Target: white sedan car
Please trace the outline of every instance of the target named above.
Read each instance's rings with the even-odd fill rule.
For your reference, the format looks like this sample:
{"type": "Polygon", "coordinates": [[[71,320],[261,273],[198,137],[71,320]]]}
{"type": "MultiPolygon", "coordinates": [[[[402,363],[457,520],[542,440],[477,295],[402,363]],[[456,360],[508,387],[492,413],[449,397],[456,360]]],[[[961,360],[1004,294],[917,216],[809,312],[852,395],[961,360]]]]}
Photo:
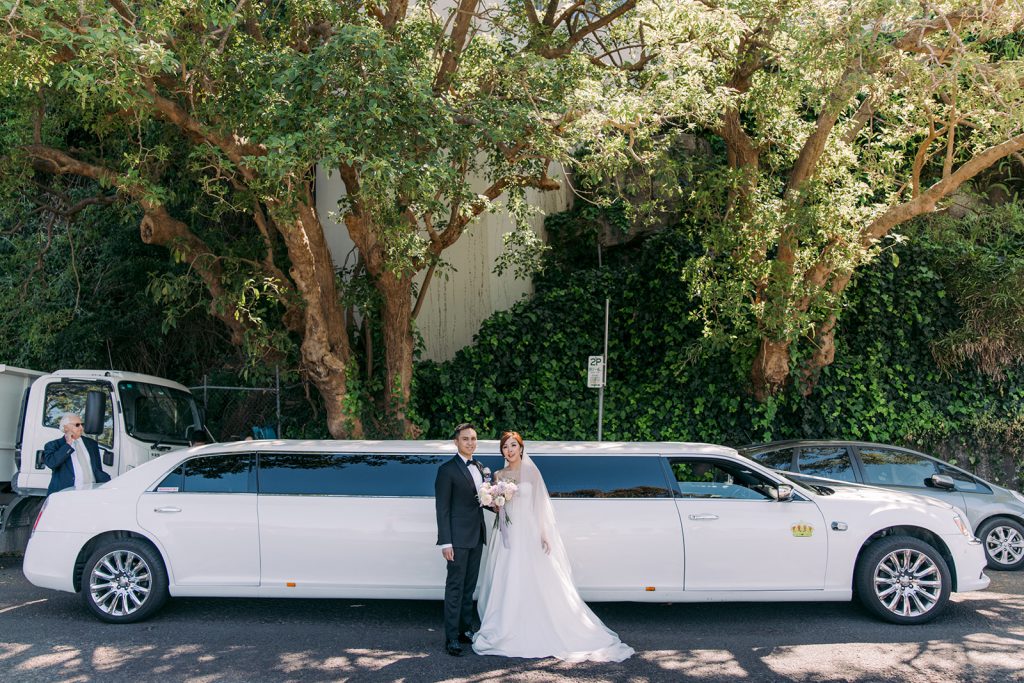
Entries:
{"type": "MultiPolygon", "coordinates": [[[[23,562],[25,576],[36,586],[80,593],[85,606],[102,621],[125,623],[147,618],[172,596],[442,599],[445,565],[437,546],[432,482],[438,466],[455,453],[451,441],[262,441],[211,445],[169,454],[92,489],[63,491],[50,496],[37,521],[23,562]]],[[[579,591],[585,600],[662,602],[850,600],[855,592],[872,613],[894,623],[919,624],[939,615],[953,591],[976,591],[988,586],[983,549],[956,508],[937,500],[875,489],[800,486],[724,447],[684,443],[530,442],[526,446],[545,476],[579,591]]],[[[496,442],[483,441],[476,456],[495,471],[502,466],[496,442]]]]}

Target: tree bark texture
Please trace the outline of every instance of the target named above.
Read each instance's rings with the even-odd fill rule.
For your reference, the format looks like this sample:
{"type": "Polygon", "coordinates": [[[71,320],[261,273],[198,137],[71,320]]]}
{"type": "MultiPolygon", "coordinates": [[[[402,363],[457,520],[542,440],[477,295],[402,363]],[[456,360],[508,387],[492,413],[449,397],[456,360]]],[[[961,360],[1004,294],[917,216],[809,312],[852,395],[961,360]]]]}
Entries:
{"type": "Polygon", "coordinates": [[[384,345],[386,378],[385,395],[387,403],[387,415],[392,424],[387,425],[387,431],[392,432],[397,436],[411,438],[418,436],[418,431],[409,419],[407,410],[410,402],[413,370],[412,291],[412,275],[401,277],[387,270],[376,281],[377,290],[382,294],[383,304],[381,325],[384,345]]]}
{"type": "Polygon", "coordinates": [[[285,242],[291,264],[290,275],[304,303],[304,333],[300,349],[304,371],[323,396],[327,415],[328,430],[334,438],[362,438],[363,426],[356,404],[349,396],[348,374],[351,370],[351,351],[342,308],[336,286],[332,260],[323,232],[322,224],[309,200],[288,208],[275,207],[270,210],[285,242]]]}
{"type": "Polygon", "coordinates": [[[785,386],[790,374],[790,363],[789,358],[790,342],[762,337],[759,343],[759,348],[752,365],[751,378],[755,398],[759,401],[764,401],[781,390],[785,386]]]}

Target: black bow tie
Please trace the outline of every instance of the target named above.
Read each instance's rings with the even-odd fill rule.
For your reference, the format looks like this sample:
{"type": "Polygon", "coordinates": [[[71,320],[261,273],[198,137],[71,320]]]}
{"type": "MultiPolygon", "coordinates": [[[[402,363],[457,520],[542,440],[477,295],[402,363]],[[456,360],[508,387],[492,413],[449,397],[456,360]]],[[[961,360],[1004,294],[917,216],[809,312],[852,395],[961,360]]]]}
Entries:
{"type": "Polygon", "coordinates": [[[466,465],[469,466],[475,466],[477,465],[477,461],[471,459],[471,460],[466,461],[466,465]]]}

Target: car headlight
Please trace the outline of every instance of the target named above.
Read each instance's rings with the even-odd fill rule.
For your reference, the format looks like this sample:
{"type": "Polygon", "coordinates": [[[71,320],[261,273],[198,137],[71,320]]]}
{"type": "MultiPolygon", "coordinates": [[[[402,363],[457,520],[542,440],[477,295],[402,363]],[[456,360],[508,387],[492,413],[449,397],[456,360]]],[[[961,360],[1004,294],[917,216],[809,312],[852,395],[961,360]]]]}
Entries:
{"type": "Polygon", "coordinates": [[[959,514],[954,513],[953,518],[954,524],[957,526],[961,533],[969,538],[973,536],[970,528],[963,520],[959,514]]]}

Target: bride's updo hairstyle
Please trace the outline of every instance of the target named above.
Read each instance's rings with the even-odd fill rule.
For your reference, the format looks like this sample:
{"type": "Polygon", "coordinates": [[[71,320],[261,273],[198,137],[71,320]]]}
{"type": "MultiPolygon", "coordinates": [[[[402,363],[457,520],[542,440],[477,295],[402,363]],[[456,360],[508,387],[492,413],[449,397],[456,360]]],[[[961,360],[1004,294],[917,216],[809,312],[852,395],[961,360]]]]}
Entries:
{"type": "Polygon", "coordinates": [[[511,439],[516,440],[520,446],[520,452],[522,453],[525,447],[524,442],[520,434],[514,431],[504,431],[500,437],[499,450],[503,449],[506,442],[511,439]]]}

